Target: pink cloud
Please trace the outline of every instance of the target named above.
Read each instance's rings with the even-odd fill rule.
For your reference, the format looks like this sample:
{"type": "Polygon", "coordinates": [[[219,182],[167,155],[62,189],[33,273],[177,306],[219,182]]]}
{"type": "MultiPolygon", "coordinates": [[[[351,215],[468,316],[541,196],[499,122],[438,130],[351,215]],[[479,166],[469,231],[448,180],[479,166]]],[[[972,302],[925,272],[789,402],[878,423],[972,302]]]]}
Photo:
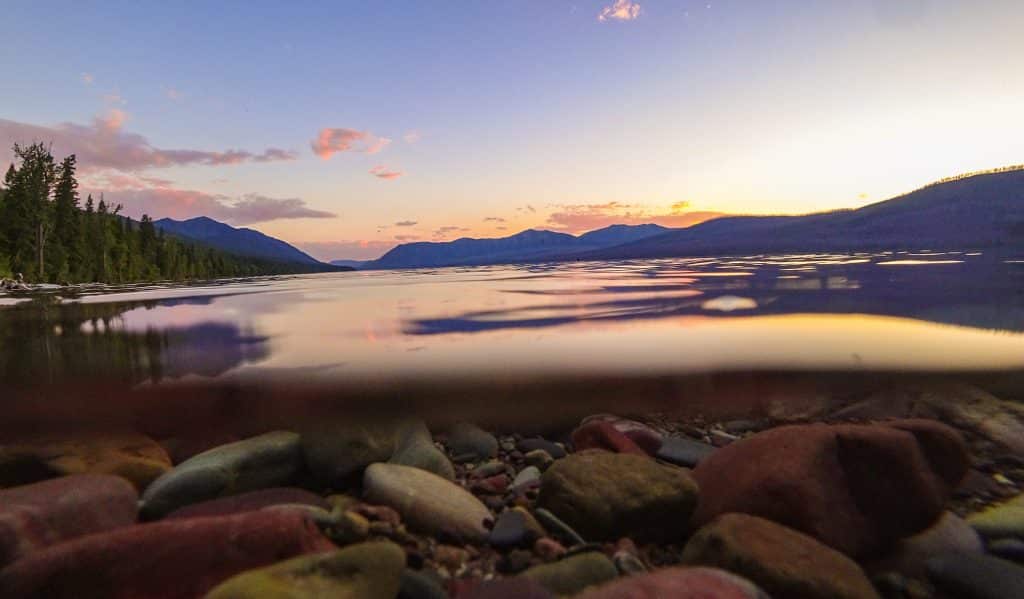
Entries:
{"type": "Polygon", "coordinates": [[[76,154],[83,173],[99,169],[113,169],[130,172],[151,168],[190,165],[231,165],[246,162],[264,162],[296,159],[296,153],[272,147],[260,153],[232,149],[221,152],[185,149],[164,149],[153,146],[146,138],[138,134],[125,132],[123,128],[128,118],[127,113],[119,109],[111,109],[88,125],[65,123],[54,126],[42,126],[0,119],[0,160],[9,158],[8,150],[14,142],[28,143],[34,141],[52,142],[54,155],[76,154]]]}
{"type": "Polygon", "coordinates": [[[324,159],[329,159],[334,153],[351,151],[374,154],[382,150],[391,143],[390,139],[376,136],[369,132],[343,128],[323,128],[319,133],[317,138],[310,143],[314,153],[324,159]]]}
{"type": "Polygon", "coordinates": [[[602,22],[610,20],[630,21],[638,18],[640,14],[641,10],[639,3],[628,0],[615,0],[614,4],[604,7],[598,15],[598,20],[602,22]]]}
{"type": "Polygon", "coordinates": [[[378,165],[369,170],[370,173],[379,178],[390,180],[396,179],[404,175],[404,173],[400,171],[393,171],[381,165],[378,165]]]}
{"type": "Polygon", "coordinates": [[[422,137],[420,132],[416,130],[410,130],[403,135],[404,141],[409,144],[414,144],[421,140],[422,137]]]}
{"type": "Polygon", "coordinates": [[[344,240],[340,241],[318,242],[297,242],[293,244],[318,259],[326,261],[340,259],[363,260],[376,259],[396,246],[395,241],[369,240],[344,240]]]}
{"type": "Polygon", "coordinates": [[[231,224],[242,225],[279,219],[306,218],[332,218],[336,214],[310,208],[299,198],[278,199],[252,193],[233,198],[220,194],[212,194],[200,191],[173,188],[170,180],[148,177],[140,177],[114,172],[106,171],[85,175],[81,179],[83,195],[90,193],[96,198],[103,194],[111,203],[123,205],[125,215],[136,219],[147,213],[155,219],[166,217],[177,219],[185,219],[197,216],[205,216],[231,224]]]}
{"type": "Polygon", "coordinates": [[[414,241],[419,239],[419,236],[415,235],[395,235],[394,238],[396,241],[403,242],[414,241]]]}
{"type": "Polygon", "coordinates": [[[94,77],[91,73],[83,72],[80,76],[82,82],[86,85],[92,85],[94,82],[94,77]]]}
{"type": "Polygon", "coordinates": [[[631,225],[653,223],[669,227],[688,227],[713,218],[724,216],[724,213],[711,211],[687,211],[689,204],[685,202],[676,202],[668,212],[651,212],[641,206],[624,204],[617,202],[610,202],[602,204],[559,205],[547,218],[547,225],[554,229],[574,234],[602,228],[614,224],[626,224],[631,225]]]}

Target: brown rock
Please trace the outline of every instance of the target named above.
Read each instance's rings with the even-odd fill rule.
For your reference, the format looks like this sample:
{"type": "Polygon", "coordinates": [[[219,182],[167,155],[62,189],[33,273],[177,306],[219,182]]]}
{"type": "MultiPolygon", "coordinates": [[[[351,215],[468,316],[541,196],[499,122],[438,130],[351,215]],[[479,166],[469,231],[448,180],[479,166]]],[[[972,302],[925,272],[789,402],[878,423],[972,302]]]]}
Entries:
{"type": "Polygon", "coordinates": [[[697,499],[697,486],[686,470],[658,463],[649,457],[592,450],[573,454],[556,462],[543,474],[537,506],[548,510],[577,531],[587,540],[615,540],[625,535],[640,541],[678,540],[684,535],[697,499]]]}
{"type": "Polygon", "coordinates": [[[751,582],[720,569],[703,567],[673,567],[650,573],[623,577],[595,588],[590,589],[577,596],[576,599],[767,599],[769,598],[751,582]]]}
{"type": "Polygon", "coordinates": [[[968,456],[958,432],[933,421],[906,420],[884,425],[811,425],[782,427],[763,432],[719,450],[702,461],[692,473],[701,487],[700,502],[694,520],[699,526],[726,512],[739,512],[761,516],[806,533],[849,555],[860,555],[927,528],[940,516],[951,493],[967,470],[968,456]]]}
{"type": "Polygon", "coordinates": [[[103,532],[133,524],[137,515],[137,493],[130,483],[119,477],[108,475],[74,475],[0,491],[0,568],[18,559],[57,543],[89,534],[103,532]]]}
{"type": "Polygon", "coordinates": [[[40,477],[19,481],[16,472],[25,470],[30,464],[35,466],[36,471],[54,476],[77,474],[111,474],[120,476],[128,480],[141,492],[148,484],[171,468],[170,458],[161,446],[148,437],[134,433],[111,433],[107,434],[85,434],[49,437],[17,441],[0,446],[0,482],[7,485],[25,484],[39,481],[40,477]]]}
{"type": "Polygon", "coordinates": [[[291,504],[313,506],[329,510],[329,503],[318,495],[300,488],[280,487],[260,490],[206,501],[180,508],[167,515],[165,519],[226,515],[237,514],[256,510],[272,506],[291,504]]]}
{"type": "Polygon", "coordinates": [[[571,437],[573,444],[577,451],[589,449],[602,449],[618,453],[624,453],[640,455],[647,455],[647,453],[623,433],[618,431],[609,421],[591,421],[574,430],[571,437]]]}
{"type": "Polygon", "coordinates": [[[684,550],[683,559],[684,563],[722,568],[749,579],[774,597],[784,597],[788,599],[878,599],[878,595],[858,565],[846,556],[823,545],[809,536],[764,519],[744,514],[726,514],[701,528],[689,541],[684,550]]]}
{"type": "Polygon", "coordinates": [[[264,510],[232,516],[182,519],[140,525],[88,536],[54,546],[21,559],[0,572],[0,588],[5,589],[5,599],[24,599],[45,597],[49,599],[194,599],[234,574],[278,562],[298,555],[333,550],[334,546],[307,517],[297,512],[264,510]]]}

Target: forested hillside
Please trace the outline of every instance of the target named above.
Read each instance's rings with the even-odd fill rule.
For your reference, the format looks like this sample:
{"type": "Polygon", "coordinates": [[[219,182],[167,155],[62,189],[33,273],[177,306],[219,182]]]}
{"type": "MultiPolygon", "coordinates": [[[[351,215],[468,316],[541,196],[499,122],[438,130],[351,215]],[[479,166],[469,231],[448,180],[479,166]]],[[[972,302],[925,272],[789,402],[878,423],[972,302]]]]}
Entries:
{"type": "Polygon", "coordinates": [[[101,196],[97,204],[90,195],[81,206],[76,177],[76,157],[72,155],[57,163],[45,145],[38,143],[26,146],[14,144],[16,163],[10,166],[0,188],[0,276],[10,277],[21,272],[26,281],[56,283],[96,282],[118,283],[153,280],[179,280],[317,271],[306,265],[237,256],[194,242],[167,235],[157,229],[148,215],[136,222],[120,215],[121,205],[109,205],[101,196]]]}

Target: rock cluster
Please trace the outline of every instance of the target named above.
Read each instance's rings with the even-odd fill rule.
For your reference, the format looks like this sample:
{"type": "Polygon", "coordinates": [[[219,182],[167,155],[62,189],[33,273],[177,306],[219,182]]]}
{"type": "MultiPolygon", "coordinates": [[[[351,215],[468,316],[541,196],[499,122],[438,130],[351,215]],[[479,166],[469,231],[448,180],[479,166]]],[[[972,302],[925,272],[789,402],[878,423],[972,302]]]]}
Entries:
{"type": "Polygon", "coordinates": [[[0,444],[0,485],[12,487],[0,490],[0,586],[4,597],[103,597],[300,599],[330,596],[377,599],[461,598],[706,599],[937,597],[1008,597],[1024,586],[1024,495],[980,511],[955,493],[966,472],[988,467],[972,457],[959,431],[933,420],[912,419],[866,424],[792,424],[773,427],[770,421],[737,421],[716,425],[644,421],[603,414],[584,419],[575,430],[550,438],[494,434],[464,421],[443,429],[436,439],[421,420],[323,422],[295,431],[275,431],[240,439],[227,435],[214,447],[201,439],[158,442],[137,434],[45,439],[0,444]],[[168,454],[182,458],[172,468],[168,454]]]}

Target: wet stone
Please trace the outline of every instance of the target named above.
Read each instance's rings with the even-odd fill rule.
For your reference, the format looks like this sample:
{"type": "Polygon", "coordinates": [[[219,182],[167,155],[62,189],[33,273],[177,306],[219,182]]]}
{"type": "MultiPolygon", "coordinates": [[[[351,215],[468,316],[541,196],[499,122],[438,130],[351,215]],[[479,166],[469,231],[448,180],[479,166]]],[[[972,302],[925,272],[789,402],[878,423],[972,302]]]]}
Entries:
{"type": "Polygon", "coordinates": [[[542,471],[546,470],[554,461],[554,458],[546,451],[542,449],[538,449],[527,452],[524,456],[525,463],[529,466],[535,467],[542,471]]]}
{"type": "Polygon", "coordinates": [[[927,566],[929,580],[941,591],[953,597],[968,599],[1002,599],[1019,596],[1020,591],[1024,588],[1024,567],[1009,561],[986,555],[974,554],[953,553],[929,559],[927,566]]]}
{"type": "Polygon", "coordinates": [[[406,568],[401,575],[399,590],[396,599],[447,599],[448,595],[444,590],[436,575],[425,571],[418,571],[406,568]]]}
{"type": "Polygon", "coordinates": [[[988,554],[1019,563],[1024,563],[1024,540],[1009,538],[994,540],[988,544],[987,548],[988,554]]]}
{"type": "Polygon", "coordinates": [[[544,531],[531,514],[521,507],[506,510],[500,514],[489,536],[489,543],[493,546],[499,548],[506,548],[532,545],[535,540],[543,536],[544,531]]]}
{"type": "Polygon", "coordinates": [[[595,551],[589,551],[584,553],[568,556],[561,560],[551,563],[534,566],[524,572],[520,576],[538,583],[556,595],[572,595],[580,592],[590,586],[595,586],[615,578],[619,574],[611,560],[602,553],[595,551]]]}
{"type": "Polygon", "coordinates": [[[516,448],[524,453],[524,454],[538,449],[542,449],[554,459],[560,459],[565,457],[567,453],[563,447],[555,443],[539,437],[535,437],[520,440],[516,445],[516,448]]]}
{"type": "Polygon", "coordinates": [[[541,472],[540,469],[534,466],[528,466],[517,474],[511,485],[512,489],[531,484],[539,484],[541,476],[541,472]]]}
{"type": "Polygon", "coordinates": [[[541,508],[537,508],[534,512],[534,514],[543,527],[547,530],[554,536],[571,546],[576,545],[582,545],[587,542],[570,526],[564,522],[548,510],[541,508]]]}
{"type": "Polygon", "coordinates": [[[468,461],[477,462],[493,458],[498,452],[498,441],[493,435],[470,423],[461,422],[453,425],[447,432],[446,443],[453,456],[460,456],[459,461],[468,461]]]}
{"type": "Polygon", "coordinates": [[[665,437],[661,446],[656,454],[657,458],[676,465],[691,468],[696,466],[700,461],[714,452],[716,448],[710,445],[683,437],[665,437]]]}

